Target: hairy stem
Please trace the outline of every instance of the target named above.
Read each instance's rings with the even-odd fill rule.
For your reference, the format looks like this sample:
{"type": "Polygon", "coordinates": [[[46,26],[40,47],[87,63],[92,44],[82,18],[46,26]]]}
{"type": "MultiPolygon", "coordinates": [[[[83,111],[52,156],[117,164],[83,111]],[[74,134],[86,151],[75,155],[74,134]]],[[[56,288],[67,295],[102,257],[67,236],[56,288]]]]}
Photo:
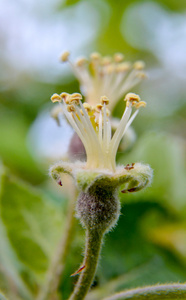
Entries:
{"type": "Polygon", "coordinates": [[[68,254],[69,249],[71,242],[73,230],[74,216],[74,206],[75,194],[71,199],[69,203],[67,219],[66,226],[64,234],[59,243],[48,271],[46,281],[38,296],[37,300],[58,300],[59,298],[57,293],[62,276],[64,270],[66,258],[68,254]]]}
{"type": "Polygon", "coordinates": [[[84,267],[84,268],[79,277],[78,281],[72,294],[69,299],[70,300],[83,300],[85,297],[93,281],[97,266],[102,243],[103,233],[97,230],[94,229],[90,230],[91,229],[87,230],[86,244],[85,255],[82,267],[84,267]]]}
{"type": "Polygon", "coordinates": [[[127,299],[150,300],[163,300],[168,299],[166,300],[177,299],[186,299],[186,284],[176,284],[172,283],[174,284],[164,284],[133,289],[126,291],[121,292],[109,297],[103,299],[106,300],[114,300],[123,299],[121,300],[127,299]]]}

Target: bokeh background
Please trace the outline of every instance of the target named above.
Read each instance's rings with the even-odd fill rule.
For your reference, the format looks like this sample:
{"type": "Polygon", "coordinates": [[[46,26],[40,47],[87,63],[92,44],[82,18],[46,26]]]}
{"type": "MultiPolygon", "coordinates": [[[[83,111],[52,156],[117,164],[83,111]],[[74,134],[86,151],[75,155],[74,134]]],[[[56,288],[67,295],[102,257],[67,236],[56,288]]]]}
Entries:
{"type": "MultiPolygon", "coordinates": [[[[182,0],[145,1],[135,0],[131,1],[93,0],[88,1],[58,0],[37,1],[33,0],[0,0],[0,151],[1,169],[0,230],[1,234],[0,253],[0,267],[1,289],[13,299],[35,299],[39,286],[43,283],[48,264],[59,240],[63,233],[68,200],[68,192],[56,186],[48,176],[48,166],[63,156],[67,150],[72,131],[66,124],[59,128],[50,117],[51,106],[50,97],[54,92],[79,92],[79,85],[68,65],[60,63],[59,56],[65,50],[70,50],[73,60],[81,55],[89,56],[90,52],[97,51],[104,55],[112,55],[116,52],[122,52],[128,61],[144,60],[149,78],[131,90],[140,94],[141,98],[148,103],[147,107],[139,114],[133,125],[137,138],[132,148],[125,153],[119,153],[117,161],[124,164],[139,161],[150,164],[154,170],[154,179],[152,185],[145,191],[130,195],[121,195],[122,210],[118,226],[105,237],[101,260],[92,291],[88,299],[101,299],[105,296],[122,289],[150,284],[172,282],[186,282],[186,208],[185,185],[186,81],[186,2],[182,0]]],[[[74,233],[61,288],[63,299],[67,298],[77,279],[68,277],[80,266],[84,241],[84,232],[77,220],[74,227],[74,233]]],[[[120,118],[123,105],[122,101],[115,106],[114,115],[120,118]]]]}

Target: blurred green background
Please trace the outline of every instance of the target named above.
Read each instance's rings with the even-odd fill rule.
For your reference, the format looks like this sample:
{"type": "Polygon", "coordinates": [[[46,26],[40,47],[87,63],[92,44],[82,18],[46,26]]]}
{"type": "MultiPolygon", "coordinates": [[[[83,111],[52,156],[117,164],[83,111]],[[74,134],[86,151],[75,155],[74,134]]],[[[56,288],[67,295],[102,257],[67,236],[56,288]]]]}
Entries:
{"type": "MultiPolygon", "coordinates": [[[[185,0],[142,1],[138,0],[128,1],[95,0],[85,1],[69,0],[65,1],[55,0],[40,1],[32,0],[1,0],[0,21],[0,152],[1,167],[0,230],[1,235],[0,252],[0,288],[13,299],[34,299],[44,278],[49,261],[63,232],[68,199],[65,189],[58,188],[48,176],[48,169],[51,163],[57,161],[66,152],[72,131],[69,127],[58,128],[50,116],[51,109],[50,96],[55,92],[79,92],[79,86],[68,65],[61,65],[58,58],[64,50],[70,50],[73,59],[80,55],[88,55],[95,50],[104,55],[112,55],[116,52],[122,52],[128,61],[144,60],[149,78],[133,89],[148,104],[146,109],[141,112],[133,125],[137,138],[132,150],[118,155],[118,162],[124,164],[139,161],[150,164],[154,171],[154,179],[152,185],[145,191],[130,195],[121,195],[122,211],[117,227],[106,236],[101,258],[93,289],[88,299],[94,300],[126,288],[149,284],[186,281],[186,210],[185,183],[186,83],[186,4],[185,0]]],[[[61,287],[63,299],[67,298],[77,279],[69,277],[78,268],[81,262],[84,242],[84,231],[76,220],[73,239],[61,287]]],[[[120,117],[122,101],[114,109],[114,115],[120,117]]]]}

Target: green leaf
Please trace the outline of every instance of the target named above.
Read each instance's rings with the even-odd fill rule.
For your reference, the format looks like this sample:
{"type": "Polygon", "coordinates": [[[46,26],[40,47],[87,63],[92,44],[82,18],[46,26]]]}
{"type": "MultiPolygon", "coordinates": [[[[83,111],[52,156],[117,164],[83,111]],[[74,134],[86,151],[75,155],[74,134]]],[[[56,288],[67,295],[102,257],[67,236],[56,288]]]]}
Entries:
{"type": "Polygon", "coordinates": [[[30,292],[21,277],[22,266],[21,265],[17,260],[17,258],[11,247],[11,246],[6,235],[5,229],[0,219],[0,235],[1,239],[0,248],[0,263],[1,267],[0,274],[0,279],[1,289],[2,287],[4,291],[6,291],[8,296],[13,296],[15,292],[15,290],[19,290],[20,294],[21,295],[22,295],[24,299],[28,299],[28,300],[32,299],[31,293],[30,292]]]}
{"type": "Polygon", "coordinates": [[[63,216],[59,208],[51,202],[44,196],[42,194],[23,182],[18,180],[5,172],[2,176],[1,184],[2,188],[1,195],[1,215],[3,222],[5,225],[10,242],[14,249],[19,259],[30,273],[36,277],[38,281],[41,281],[47,269],[48,264],[51,257],[62,233],[62,224],[63,216]]]}
{"type": "Polygon", "coordinates": [[[186,284],[167,284],[163,285],[158,285],[141,288],[132,289],[127,291],[121,292],[112,296],[102,299],[105,300],[116,300],[120,299],[125,300],[129,299],[144,300],[163,300],[168,299],[166,300],[178,299],[182,299],[182,300],[186,299],[186,284]]]}

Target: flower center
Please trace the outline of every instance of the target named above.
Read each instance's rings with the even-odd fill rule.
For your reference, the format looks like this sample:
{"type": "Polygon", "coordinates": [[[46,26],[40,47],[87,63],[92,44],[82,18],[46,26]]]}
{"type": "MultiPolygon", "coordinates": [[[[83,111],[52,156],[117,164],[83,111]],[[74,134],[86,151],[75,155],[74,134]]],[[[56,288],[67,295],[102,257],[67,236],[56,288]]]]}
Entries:
{"type": "Polygon", "coordinates": [[[133,93],[128,93],[125,98],[126,103],[126,107],[118,127],[112,137],[110,115],[109,111],[107,107],[109,103],[109,99],[105,96],[102,96],[99,103],[95,107],[91,106],[87,103],[81,103],[82,95],[78,93],[69,94],[67,93],[61,93],[60,95],[54,94],[51,98],[52,102],[61,102],[63,112],[66,118],[80,138],[85,148],[87,156],[87,160],[86,167],[96,169],[107,169],[115,172],[116,165],[115,162],[117,150],[120,142],[124,134],[138,113],[140,107],[145,106],[145,102],[141,101],[139,96],[133,93]],[[136,108],[136,110],[131,117],[132,108],[136,108]]]}

